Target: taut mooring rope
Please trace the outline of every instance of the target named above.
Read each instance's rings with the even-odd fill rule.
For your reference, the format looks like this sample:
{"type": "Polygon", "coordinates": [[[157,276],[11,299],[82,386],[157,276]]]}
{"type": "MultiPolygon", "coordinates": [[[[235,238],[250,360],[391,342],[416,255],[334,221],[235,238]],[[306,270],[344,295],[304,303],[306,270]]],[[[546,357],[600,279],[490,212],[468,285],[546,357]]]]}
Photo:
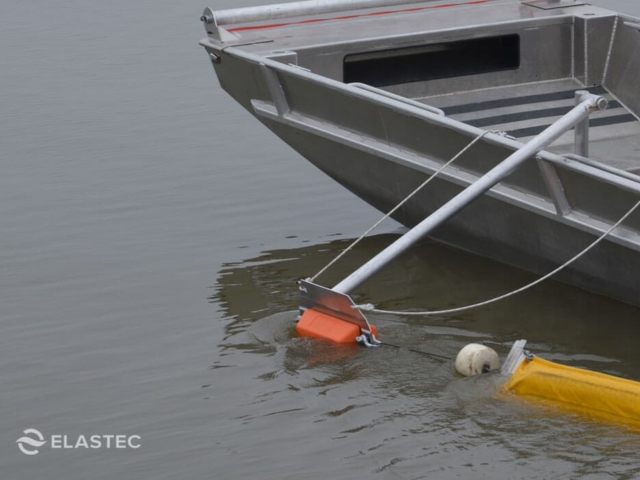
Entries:
{"type": "Polygon", "coordinates": [[[388,346],[393,347],[399,349],[405,349],[408,351],[430,357],[440,361],[448,361],[452,358],[445,356],[436,354],[424,351],[398,345],[386,342],[382,342],[381,345],[384,346],[388,346]]]}
{"type": "Polygon", "coordinates": [[[318,277],[332,266],[366,237],[370,233],[400,208],[441,173],[444,169],[450,165],[455,161],[488,133],[494,133],[496,132],[484,131],[478,136],[450,160],[441,167],[431,176],[384,216],[344,250],[335,258],[310,279],[311,282],[315,281],[318,277]]]}
{"type": "Polygon", "coordinates": [[[614,230],[622,224],[640,205],[639,200],[624,216],[590,245],[565,263],[546,275],[531,283],[511,292],[489,300],[466,306],[452,309],[436,311],[396,311],[377,309],[372,304],[356,305],[353,308],[363,311],[387,314],[413,316],[426,316],[441,315],[460,312],[492,304],[523,292],[541,283],[570,265],[585,255],[609,235],[614,230]]]}

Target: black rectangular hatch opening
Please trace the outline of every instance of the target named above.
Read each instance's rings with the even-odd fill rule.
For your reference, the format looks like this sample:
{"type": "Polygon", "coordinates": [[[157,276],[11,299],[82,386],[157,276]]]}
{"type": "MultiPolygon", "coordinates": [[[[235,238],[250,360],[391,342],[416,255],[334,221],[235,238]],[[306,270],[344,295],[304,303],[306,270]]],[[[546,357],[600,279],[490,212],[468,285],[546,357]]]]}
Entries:
{"type": "Polygon", "coordinates": [[[516,34],[507,35],[384,50],[347,55],[344,60],[344,83],[358,82],[378,87],[480,74],[515,69],[520,67],[520,37],[516,34]]]}

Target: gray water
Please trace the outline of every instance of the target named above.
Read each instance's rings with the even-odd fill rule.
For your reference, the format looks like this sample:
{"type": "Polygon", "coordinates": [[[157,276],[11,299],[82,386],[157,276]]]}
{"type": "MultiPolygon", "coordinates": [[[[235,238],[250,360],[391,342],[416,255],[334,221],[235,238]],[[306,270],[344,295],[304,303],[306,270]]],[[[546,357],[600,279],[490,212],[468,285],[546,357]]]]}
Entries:
{"type": "MultiPolygon", "coordinates": [[[[405,350],[344,348],[295,337],[296,280],[314,273],[380,215],[333,183],[291,151],[223,93],[200,46],[202,1],[32,1],[0,3],[0,398],[0,479],[214,478],[640,478],[640,434],[565,414],[552,408],[496,397],[491,378],[460,379],[451,364],[405,350]],[[53,449],[47,444],[31,457],[20,452],[16,440],[31,427],[49,436],[139,435],[140,449],[53,449]]],[[[426,321],[395,317],[375,318],[386,341],[452,358],[467,342],[482,341],[505,355],[513,339],[528,338],[532,350],[550,359],[640,380],[638,310],[551,281],[517,299],[466,314],[426,321]]],[[[432,243],[424,243],[363,288],[358,299],[394,309],[458,306],[495,295],[531,281],[531,275],[432,243]]],[[[392,222],[327,274],[325,283],[335,282],[393,239],[398,227],[392,222]]],[[[636,0],[601,0],[600,4],[640,15],[636,0]]],[[[259,4],[253,0],[215,2],[216,9],[259,4]]]]}

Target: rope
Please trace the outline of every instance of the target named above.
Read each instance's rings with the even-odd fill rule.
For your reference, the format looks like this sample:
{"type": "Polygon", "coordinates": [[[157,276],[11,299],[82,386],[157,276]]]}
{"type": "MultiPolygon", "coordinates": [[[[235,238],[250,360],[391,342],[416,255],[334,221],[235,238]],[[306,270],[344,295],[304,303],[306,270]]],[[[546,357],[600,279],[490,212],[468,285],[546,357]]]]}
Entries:
{"type": "Polygon", "coordinates": [[[397,345],[386,342],[382,342],[381,345],[384,346],[388,346],[393,347],[399,349],[405,349],[411,352],[416,353],[430,357],[436,359],[440,361],[448,361],[452,358],[432,353],[397,345]]]}
{"type": "Polygon", "coordinates": [[[614,230],[624,222],[640,205],[640,201],[638,201],[621,219],[605,232],[594,242],[578,254],[573,257],[565,263],[551,272],[535,281],[518,289],[498,297],[478,303],[462,307],[447,310],[414,312],[385,310],[377,309],[372,304],[358,305],[351,307],[363,311],[385,314],[415,316],[425,316],[440,315],[460,312],[492,304],[523,292],[543,282],[581,258],[585,255],[609,235],[614,230]]]}
{"type": "Polygon", "coordinates": [[[344,250],[335,258],[319,271],[316,275],[309,279],[309,281],[313,282],[322,274],[332,266],[365,238],[370,233],[384,221],[387,219],[434,179],[447,167],[455,161],[476,143],[487,134],[492,132],[488,131],[484,131],[478,136],[455,156],[440,168],[431,176],[384,216],[344,250]]]}

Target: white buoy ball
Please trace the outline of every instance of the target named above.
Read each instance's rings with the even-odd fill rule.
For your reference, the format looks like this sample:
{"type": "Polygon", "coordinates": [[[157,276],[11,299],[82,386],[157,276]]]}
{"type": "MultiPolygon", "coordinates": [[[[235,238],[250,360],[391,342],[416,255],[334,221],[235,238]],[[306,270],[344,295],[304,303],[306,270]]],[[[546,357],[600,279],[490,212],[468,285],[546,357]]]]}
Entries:
{"type": "Polygon", "coordinates": [[[462,349],[457,355],[455,365],[457,372],[465,376],[470,376],[479,375],[486,372],[500,368],[500,361],[497,353],[492,349],[486,346],[478,344],[469,344],[462,349]]]}

